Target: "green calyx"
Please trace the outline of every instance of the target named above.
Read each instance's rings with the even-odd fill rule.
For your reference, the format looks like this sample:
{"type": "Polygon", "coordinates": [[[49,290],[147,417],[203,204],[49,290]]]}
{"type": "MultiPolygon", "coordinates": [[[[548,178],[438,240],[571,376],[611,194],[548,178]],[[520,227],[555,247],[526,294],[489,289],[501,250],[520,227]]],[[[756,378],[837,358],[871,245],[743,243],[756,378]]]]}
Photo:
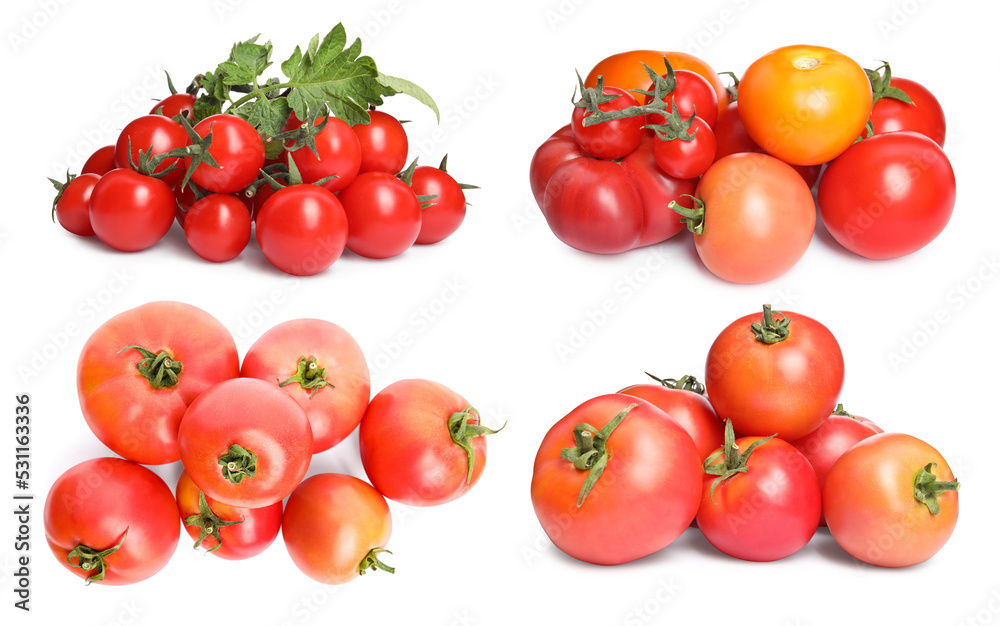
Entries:
{"type": "Polygon", "coordinates": [[[239,445],[234,443],[230,447],[227,453],[219,457],[218,464],[222,466],[221,470],[223,477],[232,484],[238,484],[245,478],[252,478],[256,473],[257,455],[251,451],[239,445]]]}
{"type": "Polygon", "coordinates": [[[170,353],[165,350],[155,353],[140,346],[134,345],[128,345],[117,352],[121,353],[129,349],[138,351],[144,358],[135,365],[138,371],[154,389],[162,389],[172,387],[178,384],[183,367],[181,362],[174,359],[170,353]]]}
{"type": "Polygon", "coordinates": [[[890,66],[888,62],[882,60],[882,65],[874,69],[864,69],[871,85],[873,96],[873,104],[884,98],[888,98],[895,99],[907,104],[914,104],[912,100],[904,90],[891,86],[892,75],[890,66]]]}
{"type": "Polygon", "coordinates": [[[688,208],[681,205],[675,201],[671,201],[667,207],[681,216],[681,222],[685,224],[690,232],[696,235],[700,235],[704,233],[706,205],[704,201],[697,197],[682,193],[682,197],[688,197],[693,201],[694,207],[688,208]]]}
{"type": "Polygon", "coordinates": [[[932,515],[937,515],[940,511],[940,505],[938,499],[939,494],[948,491],[958,491],[960,487],[959,481],[938,481],[937,476],[932,473],[937,464],[932,462],[919,469],[914,475],[913,482],[915,499],[924,504],[932,515]]]}
{"type": "Polygon", "coordinates": [[[843,404],[838,403],[835,408],[831,415],[846,416],[851,418],[856,419],[854,415],[846,411],[843,404]]]}
{"type": "Polygon", "coordinates": [[[283,382],[279,383],[279,387],[284,387],[291,384],[296,383],[302,388],[310,391],[309,398],[311,398],[321,389],[325,387],[336,387],[325,379],[326,374],[326,370],[318,364],[316,357],[311,356],[307,357],[303,356],[298,360],[295,374],[283,382]]]}
{"type": "Polygon", "coordinates": [[[678,379],[674,379],[670,378],[664,379],[659,378],[648,372],[644,372],[645,374],[665,387],[671,389],[689,391],[702,395],[705,393],[705,387],[696,377],[689,375],[685,375],[678,379]]]}
{"type": "Polygon", "coordinates": [[[770,303],[763,305],[763,317],[761,323],[751,323],[751,329],[754,334],[756,339],[768,345],[776,344],[786,340],[790,334],[790,325],[791,319],[778,311],[772,311],[770,303]],[[775,313],[780,316],[779,320],[775,321],[774,316],[775,313]]]}
{"type": "Polygon", "coordinates": [[[620,96],[603,94],[603,77],[599,77],[595,88],[585,88],[577,72],[579,85],[582,95],[581,100],[573,102],[575,107],[587,109],[587,114],[583,120],[583,125],[587,127],[614,120],[633,118],[655,113],[666,117],[667,98],[676,88],[676,81],[673,68],[665,56],[664,63],[667,69],[667,74],[662,76],[647,65],[642,63],[653,85],[653,90],[630,90],[635,93],[651,97],[649,104],[630,106],[619,110],[601,111],[599,106],[620,96]]]}
{"type": "Polygon", "coordinates": [[[447,420],[447,426],[452,442],[466,452],[468,467],[465,491],[471,486],[472,475],[475,463],[475,453],[471,443],[474,438],[495,434],[505,427],[506,423],[499,429],[495,430],[481,425],[480,415],[477,410],[470,406],[461,411],[453,413],[447,420]]]}
{"type": "Polygon", "coordinates": [[[219,532],[222,527],[231,526],[243,523],[245,520],[231,521],[222,519],[215,514],[208,505],[205,494],[199,490],[199,513],[183,519],[185,525],[199,527],[199,536],[192,548],[198,549],[209,536],[215,539],[216,545],[206,551],[211,552],[222,546],[222,539],[219,532]]]}
{"type": "Polygon", "coordinates": [[[84,545],[78,545],[66,555],[66,561],[72,568],[79,568],[86,572],[95,572],[85,580],[87,585],[104,580],[107,568],[105,560],[108,556],[118,551],[122,546],[127,538],[128,528],[126,528],[120,541],[114,546],[102,551],[98,551],[84,545]]]}
{"type": "Polygon", "coordinates": [[[577,508],[581,507],[589,494],[603,473],[612,454],[607,448],[607,442],[611,435],[633,409],[640,405],[633,402],[625,408],[600,429],[582,422],[575,426],[573,432],[576,446],[572,448],[565,448],[561,450],[560,458],[572,463],[577,470],[587,471],[588,475],[580,491],[576,504],[577,508]]]}
{"type": "Polygon", "coordinates": [[[53,185],[57,192],[52,204],[51,215],[51,219],[55,224],[56,218],[57,205],[65,190],[72,180],[76,178],[76,175],[70,174],[67,169],[66,179],[63,183],[51,178],[47,178],[53,185]]]}
{"type": "Polygon", "coordinates": [[[658,139],[662,141],[671,141],[675,140],[688,141],[693,141],[698,133],[697,129],[692,133],[690,129],[698,112],[693,111],[690,117],[686,120],[682,118],[676,106],[675,100],[671,96],[671,111],[659,113],[664,119],[663,124],[648,124],[643,127],[653,130],[658,139]]]}
{"type": "Polygon", "coordinates": [[[736,102],[738,99],[738,89],[740,81],[734,72],[730,71],[726,71],[722,72],[718,72],[718,75],[723,76],[729,76],[733,80],[733,84],[725,88],[732,102],[736,102]]]}
{"type": "Polygon", "coordinates": [[[747,462],[755,449],[775,437],[777,433],[754,442],[741,453],[735,442],[735,435],[731,420],[726,419],[723,449],[715,452],[706,459],[703,465],[705,473],[717,477],[712,483],[710,490],[710,501],[714,502],[714,493],[719,484],[740,473],[748,472],[747,462]],[[724,455],[724,462],[717,464],[712,463],[722,455],[724,455]]]}
{"type": "Polygon", "coordinates": [[[369,571],[381,570],[393,574],[395,573],[395,568],[387,565],[379,560],[378,555],[383,553],[392,554],[392,552],[383,548],[372,548],[366,555],[359,564],[358,569],[359,575],[364,575],[369,571]]]}

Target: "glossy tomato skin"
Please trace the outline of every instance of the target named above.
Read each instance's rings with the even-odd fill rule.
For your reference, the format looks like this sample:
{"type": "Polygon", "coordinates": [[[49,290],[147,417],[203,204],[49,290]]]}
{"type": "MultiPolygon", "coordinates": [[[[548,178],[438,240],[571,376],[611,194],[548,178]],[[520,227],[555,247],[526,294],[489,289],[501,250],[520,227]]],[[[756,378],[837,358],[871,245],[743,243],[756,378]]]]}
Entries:
{"type": "Polygon", "coordinates": [[[265,332],[250,348],[244,357],[240,377],[264,380],[276,386],[296,401],[308,417],[313,437],[312,454],[329,449],[347,437],[361,421],[370,398],[370,376],[364,355],[359,345],[349,333],[338,325],[319,319],[298,319],[282,323],[265,332]],[[281,387],[281,383],[295,379],[300,362],[303,358],[316,363],[316,368],[324,370],[326,382],[309,388],[309,381],[300,382],[301,377],[281,387]]]}
{"type": "MultiPolygon", "coordinates": [[[[464,398],[441,384],[421,379],[407,379],[393,383],[378,393],[367,408],[360,427],[360,453],[365,472],[374,487],[387,498],[414,506],[433,506],[452,501],[463,495],[478,482],[486,466],[486,437],[477,437],[471,440],[475,461],[469,478],[467,453],[451,439],[447,422],[452,415],[469,409],[470,405],[464,398]]],[[[479,418],[473,418],[470,423],[479,424],[479,418]]]]}
{"type": "MultiPolygon", "coordinates": [[[[717,476],[705,473],[703,480],[703,495],[697,515],[698,527],[713,546],[728,555],[745,560],[762,562],[778,560],[795,553],[807,544],[817,530],[821,507],[821,492],[816,476],[805,457],[791,445],[777,437],[755,447],[747,461],[747,470],[719,483],[712,496],[711,487],[717,476]]],[[[742,452],[761,437],[741,437],[735,442],[742,452]]],[[[721,455],[711,465],[721,464],[721,455]]]]}
{"type": "Polygon", "coordinates": [[[400,255],[412,246],[420,232],[422,218],[420,204],[411,188],[396,177],[382,172],[368,172],[359,176],[339,194],[348,222],[347,248],[356,254],[367,258],[382,259],[400,255]]]}
{"type": "Polygon", "coordinates": [[[228,330],[211,315],[193,306],[176,302],[151,302],[117,315],[106,322],[91,335],[80,354],[77,370],[77,388],[83,415],[94,434],[113,451],[129,460],[152,465],[172,463],[180,458],[177,440],[178,426],[188,406],[203,392],[217,383],[239,376],[239,360],[234,340],[228,330]],[[128,346],[140,346],[155,354],[165,353],[181,364],[176,385],[156,389],[136,368],[144,356],[128,346]]]}
{"type": "MultiPolygon", "coordinates": [[[[287,153],[287,159],[293,159],[300,172],[304,183],[310,184],[330,176],[337,176],[321,185],[330,192],[337,192],[347,187],[357,176],[362,160],[362,148],[357,135],[347,123],[337,118],[329,117],[326,125],[314,138],[317,155],[306,147],[287,153]]],[[[292,112],[283,130],[290,130],[302,126],[302,122],[292,112]]],[[[323,118],[315,120],[317,125],[323,122],[323,118]]]]}
{"type": "MultiPolygon", "coordinates": [[[[676,87],[672,93],[666,95],[667,107],[666,111],[671,112],[675,104],[681,116],[685,120],[695,115],[703,120],[708,127],[713,128],[720,114],[720,106],[717,93],[709,81],[696,72],[688,70],[675,70],[676,87]]],[[[664,124],[664,116],[658,114],[647,114],[647,120],[649,124],[664,124]]],[[[644,104],[652,102],[652,96],[644,96],[644,104]]],[[[655,86],[651,83],[646,87],[646,91],[653,91],[655,86]]]]}
{"type": "MultiPolygon", "coordinates": [[[[732,154],[743,152],[767,153],[751,139],[745,128],[739,115],[737,103],[734,101],[724,108],[718,119],[713,131],[716,141],[716,160],[732,154]]],[[[811,189],[820,177],[822,165],[792,165],[811,189]]]]}
{"type": "Polygon", "coordinates": [[[240,191],[252,183],[257,177],[264,162],[264,148],[262,139],[254,127],[238,116],[226,114],[216,114],[203,119],[194,126],[194,130],[202,139],[210,133],[214,137],[208,151],[220,167],[215,169],[204,163],[199,164],[190,179],[206,190],[218,193],[230,193],[240,191]]]}
{"type": "Polygon", "coordinates": [[[656,552],[670,544],[689,526],[697,511],[701,496],[701,465],[694,443],[683,428],[650,403],[632,396],[609,394],[592,399],[580,405],[552,427],[543,439],[535,459],[531,487],[532,504],[543,529],[556,546],[575,559],[602,565],[611,565],[629,562],[656,552]],[[607,439],[609,455],[605,470],[581,505],[576,505],[587,474],[560,457],[561,449],[575,446],[573,428],[582,421],[599,429],[632,404],[637,404],[607,439]]]}
{"type": "Polygon", "coordinates": [[[924,86],[910,79],[894,77],[889,84],[904,91],[914,103],[908,104],[896,99],[888,98],[881,98],[874,105],[871,116],[874,133],[879,134],[900,131],[913,131],[924,135],[936,142],[939,146],[943,147],[946,135],[946,123],[944,111],[936,97],[924,86]]]}
{"type": "MultiPolygon", "coordinates": [[[[115,150],[115,163],[117,168],[135,170],[131,162],[138,163],[140,150],[147,154],[157,155],[176,148],[184,147],[190,143],[187,132],[181,125],[166,117],[158,115],[146,115],[132,121],[124,127],[116,143],[115,150]],[[131,143],[131,152],[128,150],[131,143]]],[[[180,158],[172,158],[166,160],[154,169],[154,173],[159,173],[173,166],[183,165],[180,158]]],[[[164,176],[163,181],[170,186],[183,178],[183,170],[177,169],[164,176]]]]}
{"type": "Polygon", "coordinates": [[[367,483],[351,476],[329,473],[315,475],[303,481],[289,498],[285,509],[282,530],[284,542],[292,560],[301,571],[314,580],[326,584],[343,584],[359,576],[359,566],[371,550],[385,548],[391,535],[392,525],[390,510],[383,496],[367,483]]]}
{"type": "Polygon", "coordinates": [[[421,209],[421,226],[415,244],[432,244],[440,242],[451,235],[461,226],[466,214],[466,198],[460,184],[449,174],[435,167],[421,166],[414,170],[411,185],[413,192],[418,196],[433,195],[438,197],[428,201],[429,205],[421,209]]]}
{"type": "Polygon", "coordinates": [[[536,151],[530,164],[529,173],[530,186],[535,200],[544,216],[546,210],[544,200],[546,188],[553,174],[561,165],[576,159],[589,157],[576,142],[570,123],[552,134],[536,151]]]}
{"type": "Polygon", "coordinates": [[[681,389],[672,389],[659,384],[642,384],[626,387],[617,393],[627,395],[643,399],[660,409],[681,426],[691,437],[697,450],[699,458],[703,460],[723,444],[724,436],[724,423],[715,412],[710,403],[704,396],[693,391],[681,389]]]}
{"type": "Polygon", "coordinates": [[[194,203],[185,216],[183,224],[186,238],[193,251],[205,260],[218,263],[231,260],[239,256],[246,247],[250,239],[252,226],[250,213],[245,204],[233,195],[225,194],[210,194],[194,203]]]}
{"type": "MultiPolygon", "coordinates": [[[[178,511],[170,489],[156,474],[138,464],[117,458],[99,458],[82,462],[63,473],[52,485],[45,502],[44,521],[46,539],[52,552],[64,567],[79,577],[85,579],[98,573],[67,565],[66,556],[80,544],[101,552],[112,548],[125,538],[120,548],[105,558],[105,578],[95,583],[107,585],[125,585],[145,580],[162,569],[175,551],[179,537],[178,511]]],[[[74,556],[73,561],[79,564],[79,560],[74,556]]]]}
{"type": "Polygon", "coordinates": [[[64,188],[56,206],[55,213],[59,223],[65,230],[77,235],[87,237],[96,235],[90,222],[90,198],[94,188],[100,179],[98,174],[81,174],[69,182],[64,188]]]}
{"type": "MultiPolygon", "coordinates": [[[[600,159],[613,159],[622,158],[637,148],[644,134],[643,127],[646,121],[642,116],[609,121],[586,127],[583,120],[590,115],[585,108],[574,107],[571,118],[571,128],[578,144],[588,154],[600,159]]],[[[607,112],[621,110],[638,104],[634,97],[623,90],[613,87],[603,87],[603,95],[616,95],[616,98],[599,106],[599,110],[607,112]]]]}
{"type": "Polygon", "coordinates": [[[830,531],[837,543],[855,558],[870,564],[886,567],[904,567],[924,562],[938,552],[951,536],[958,518],[958,491],[944,491],[937,496],[940,510],[936,515],[914,497],[914,475],[929,463],[937,464],[931,470],[941,482],[956,480],[952,470],[939,452],[928,444],[912,436],[898,433],[881,433],[865,439],[843,454],[830,470],[823,491],[823,506],[830,531]]]}
{"type": "Polygon", "coordinates": [[[761,323],[761,314],[752,314],[739,318],[724,329],[712,344],[707,358],[705,385],[710,402],[720,418],[732,420],[735,431],[745,435],[766,436],[774,434],[787,441],[803,437],[817,428],[828,418],[835,407],[844,379],[844,361],[838,342],[826,327],[809,317],[793,312],[781,312],[784,317],[791,320],[789,337],[780,343],[766,344],[755,337],[750,324],[761,323]]]}
{"type": "MultiPolygon", "coordinates": [[[[206,496],[206,501],[212,513],[223,521],[234,521],[239,523],[233,525],[219,526],[218,531],[221,542],[209,534],[201,543],[200,548],[209,551],[213,555],[226,560],[242,560],[258,555],[272,544],[280,529],[282,518],[282,505],[280,501],[265,507],[254,509],[230,506],[216,501],[206,496]]],[[[176,487],[176,498],[182,524],[187,517],[200,515],[200,497],[201,491],[194,483],[186,472],[182,472],[176,487]]],[[[201,534],[201,528],[195,525],[185,525],[186,532],[196,542],[201,534]]]]}
{"type": "Polygon", "coordinates": [[[102,242],[119,251],[132,252],[146,249],[158,242],[166,235],[175,218],[176,206],[171,188],[161,180],[145,176],[129,169],[116,169],[102,176],[93,189],[91,195],[89,218],[95,234],[102,242]]]}
{"type": "Polygon", "coordinates": [[[359,141],[361,152],[361,161],[358,173],[377,171],[393,174],[403,171],[408,153],[408,139],[403,125],[392,115],[379,111],[368,111],[371,119],[370,124],[358,124],[351,126],[359,141]]]}
{"type": "Polygon", "coordinates": [[[788,163],[800,165],[822,164],[835,158],[850,146],[863,132],[872,110],[872,92],[870,83],[864,70],[850,58],[832,49],[818,46],[793,45],[776,49],[754,61],[746,71],[739,85],[738,109],[744,125],[751,138],[769,153],[788,163]]]}
{"type": "Polygon", "coordinates": [[[708,269],[718,277],[733,283],[754,284],[768,281],[786,272],[803,256],[811,241],[816,219],[815,204],[810,190],[801,177],[788,165],[766,154],[741,153],[718,159],[700,179],[695,195],[705,203],[705,216],[703,233],[694,237],[698,254],[708,269]]]}
{"type": "Polygon", "coordinates": [[[265,200],[256,219],[256,239],[263,254],[275,267],[289,274],[300,276],[310,276],[320,273],[332,265],[342,255],[348,236],[348,224],[344,208],[336,196],[321,187],[303,184],[290,186],[275,192],[265,200]]]}
{"type": "Polygon", "coordinates": [[[116,168],[115,155],[115,145],[100,147],[89,157],[82,167],[81,174],[94,174],[101,176],[116,168]]]}
{"type": "Polygon", "coordinates": [[[716,139],[709,125],[699,117],[695,117],[688,132],[694,137],[689,140],[673,139],[668,141],[664,141],[657,138],[653,144],[653,155],[658,166],[671,177],[682,179],[693,179],[705,173],[715,160],[716,154],[716,139]]]}
{"type": "Polygon", "coordinates": [[[185,93],[177,93],[171,95],[156,103],[150,111],[150,114],[157,115],[161,115],[167,118],[172,118],[178,115],[183,115],[190,118],[193,110],[196,99],[196,95],[185,93]]]}
{"type": "Polygon", "coordinates": [[[677,214],[668,207],[671,201],[681,201],[684,195],[693,195],[698,182],[697,178],[677,178],[666,173],[656,163],[654,151],[656,143],[661,140],[646,135],[638,148],[619,162],[634,183],[641,199],[643,212],[643,229],[636,247],[641,247],[662,242],[676,235],[684,229],[684,225],[677,214]]]}
{"type": "Polygon", "coordinates": [[[280,501],[294,490],[307,471],[312,455],[312,434],[307,415],[294,400],[270,383],[255,379],[239,378],[219,383],[201,395],[192,403],[181,422],[178,437],[181,461],[192,480],[206,495],[222,503],[247,508],[260,508],[280,501]],[[220,459],[229,454],[234,443],[256,456],[255,472],[236,483],[226,477],[220,459]]]}
{"type": "Polygon", "coordinates": [[[897,258],[915,252],[930,243],[944,230],[953,212],[956,195],[956,184],[954,171],[946,155],[934,141],[920,134],[908,131],[899,131],[875,136],[858,142],[828,166],[820,181],[818,198],[821,216],[831,235],[844,247],[866,258],[877,259],[897,258]]]}

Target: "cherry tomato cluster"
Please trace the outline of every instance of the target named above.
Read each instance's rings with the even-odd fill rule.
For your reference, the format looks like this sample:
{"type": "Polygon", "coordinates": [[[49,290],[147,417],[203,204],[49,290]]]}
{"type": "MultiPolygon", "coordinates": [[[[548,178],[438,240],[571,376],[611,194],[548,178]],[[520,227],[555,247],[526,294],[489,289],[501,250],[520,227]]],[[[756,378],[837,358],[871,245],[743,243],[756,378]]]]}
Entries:
{"type": "Polygon", "coordinates": [[[396,381],[370,399],[369,369],[360,347],[347,331],[333,323],[315,319],[291,320],[269,329],[247,351],[241,365],[232,336],[218,320],[198,308],[178,302],[153,302],[117,315],[100,327],[85,344],[78,363],[77,386],[83,415],[95,435],[120,458],[100,458],[79,463],[56,480],[47,497],[43,521],[49,546],[66,568],[90,582],[117,585],[139,582],[165,566],[178,543],[180,519],[197,547],[224,559],[241,560],[260,554],[281,532],[292,561],[307,575],[326,584],[344,583],[373,568],[394,571],[379,559],[390,537],[391,515],[385,498],[416,506],[438,505],[462,496],[480,479],[486,463],[486,436],[495,432],[482,424],[479,413],[462,397],[439,383],[417,379],[396,381]],[[360,425],[360,457],[371,484],[346,474],[318,474],[304,479],[313,456],[336,446],[360,425]],[[174,493],[146,466],[179,462],[184,466],[174,493]]]}
{"type": "Polygon", "coordinates": [[[241,52],[211,73],[197,76],[185,94],[175,92],[154,105],[150,113],[126,124],[114,145],[98,149],[86,162],[80,176],[69,176],[65,183],[52,181],[59,192],[53,205],[54,216],[65,229],[80,236],[94,236],[113,249],[130,252],[146,249],[161,240],[177,220],[192,251],[210,262],[226,262],[239,256],[254,235],[262,253],[276,268],[293,275],[315,275],[332,265],[346,249],[366,258],[386,258],[401,254],[414,244],[432,244],[447,238],[462,224],[466,211],[465,188],[446,172],[446,157],[439,167],[417,166],[416,159],[407,169],[408,139],[402,122],[375,107],[384,95],[410,92],[437,112],[432,99],[416,86],[399,79],[380,87],[381,94],[356,94],[339,84],[316,96],[317,84],[344,70],[342,56],[319,55],[330,66],[318,73],[311,65],[300,83],[311,91],[304,96],[294,71],[287,81],[240,87],[221,75],[244,63],[240,80],[257,67],[244,56],[258,48],[261,58],[270,58],[270,44],[261,45],[252,40],[242,44],[241,52]],[[219,90],[250,92],[223,111],[219,90]],[[370,110],[359,109],[357,102],[371,102],[370,110]],[[279,97],[274,90],[279,84],[288,90],[279,97]]]}
{"type": "Polygon", "coordinates": [[[825,227],[842,246],[872,260],[894,258],[916,252],[937,237],[949,222],[955,203],[955,175],[943,149],[946,119],[938,100],[918,82],[892,77],[888,63],[869,71],[834,49],[796,44],[775,50],[756,60],[729,89],[706,62],[685,53],[640,50],[618,54],[601,61],[579,85],[580,94],[569,123],[550,137],[535,153],[530,169],[531,190],[553,233],[566,244],[586,252],[609,254],[662,242],[688,227],[705,267],[722,279],[736,283],[760,283],[782,275],[804,255],[814,233],[816,205],[811,191],[818,181],[818,204],[825,227]]]}
{"type": "Polygon", "coordinates": [[[774,561],[795,553],[809,542],[820,524],[826,525],[836,542],[856,559],[878,566],[899,567],[919,564],[937,553],[952,534],[957,520],[959,484],[942,455],[928,444],[907,434],[886,433],[869,419],[847,413],[837,401],[844,379],[844,362],[838,342],[824,325],[799,313],[778,313],[765,304],[764,312],[740,317],[718,334],[707,355],[705,385],[688,376],[632,386],[584,402],[555,424],[544,437],[535,459],[531,489],[532,502],[541,526],[557,547],[576,559],[609,566],[639,559],[667,547],[692,524],[722,553],[750,561],[774,561]]]}

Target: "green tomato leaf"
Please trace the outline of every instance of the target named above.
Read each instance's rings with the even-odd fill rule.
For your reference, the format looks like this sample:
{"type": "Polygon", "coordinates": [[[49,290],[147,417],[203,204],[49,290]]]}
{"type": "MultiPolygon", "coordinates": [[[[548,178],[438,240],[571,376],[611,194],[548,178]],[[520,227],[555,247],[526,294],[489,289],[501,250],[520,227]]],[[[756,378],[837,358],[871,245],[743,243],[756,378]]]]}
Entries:
{"type": "Polygon", "coordinates": [[[394,77],[379,73],[377,79],[379,83],[386,88],[382,95],[389,96],[400,94],[404,94],[412,97],[423,104],[429,107],[435,113],[438,123],[440,123],[440,112],[438,107],[432,97],[423,89],[417,85],[411,82],[401,78],[394,77]]]}
{"type": "Polygon", "coordinates": [[[284,124],[289,116],[291,109],[285,96],[273,99],[259,98],[244,105],[233,112],[241,117],[251,124],[265,137],[271,137],[280,133],[284,124]]]}

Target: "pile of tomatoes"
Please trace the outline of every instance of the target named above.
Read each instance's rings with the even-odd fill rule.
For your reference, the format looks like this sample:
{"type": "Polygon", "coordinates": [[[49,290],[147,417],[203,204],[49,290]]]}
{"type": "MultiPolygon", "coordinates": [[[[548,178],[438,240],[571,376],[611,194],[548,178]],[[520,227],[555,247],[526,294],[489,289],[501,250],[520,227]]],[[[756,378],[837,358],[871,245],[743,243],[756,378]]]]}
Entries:
{"type": "Polygon", "coordinates": [[[689,376],[633,386],[586,401],[555,424],[544,437],[534,463],[531,495],[536,515],[553,543],[573,558],[608,566],[636,560],[665,548],[694,523],[712,545],[724,553],[748,561],[775,561],[804,548],[822,523],[845,551],[865,563],[888,567],[911,566],[929,559],[943,547],[957,525],[959,484],[942,455],[928,444],[908,434],[886,433],[870,420],[847,413],[838,402],[844,378],[844,362],[838,342],[824,325],[802,314],[772,311],[766,304],[763,312],[738,318],[718,335],[708,353],[704,386],[689,376]]]}
{"type": "Polygon", "coordinates": [[[176,548],[181,520],[195,544],[224,559],[242,560],[261,553],[281,532],[291,559],[306,575],[326,584],[344,583],[373,568],[393,571],[379,559],[389,539],[392,523],[386,498],[414,506],[438,505],[462,496],[480,479],[486,462],[485,436],[496,432],[481,424],[479,413],[462,397],[439,383],[417,379],[394,382],[371,399],[369,371],[362,350],[348,332],[333,323],[315,319],[292,320],[273,327],[254,343],[240,363],[234,340],[225,327],[205,311],[181,302],[153,302],[114,316],[90,337],[79,358],[77,381],[82,412],[93,433],[120,458],[97,458],[73,466],[55,481],[45,501],[44,524],[49,547],[66,568],[89,582],[118,585],[144,580],[164,567],[176,548]],[[329,473],[304,478],[313,456],[337,445],[356,428],[360,428],[360,456],[371,484],[352,476],[329,473]],[[174,492],[146,466],[179,462],[184,466],[174,492]]]}
{"type": "Polygon", "coordinates": [[[842,246],[866,258],[885,259],[907,255],[929,244],[947,225],[955,204],[955,176],[944,151],[945,120],[942,108],[932,93],[915,81],[892,77],[888,63],[868,71],[843,54],[829,48],[799,45],[782,47],[757,59],[729,89],[707,63],[686,53],[641,50],[618,54],[601,61],[578,86],[582,94],[568,123],[537,149],[529,170],[533,195],[554,234],[568,245],[586,252],[609,254],[666,241],[688,226],[705,267],[721,278],[734,283],[760,283],[782,275],[803,256],[812,238],[817,215],[812,189],[818,183],[818,205],[825,227],[842,246]]]}

